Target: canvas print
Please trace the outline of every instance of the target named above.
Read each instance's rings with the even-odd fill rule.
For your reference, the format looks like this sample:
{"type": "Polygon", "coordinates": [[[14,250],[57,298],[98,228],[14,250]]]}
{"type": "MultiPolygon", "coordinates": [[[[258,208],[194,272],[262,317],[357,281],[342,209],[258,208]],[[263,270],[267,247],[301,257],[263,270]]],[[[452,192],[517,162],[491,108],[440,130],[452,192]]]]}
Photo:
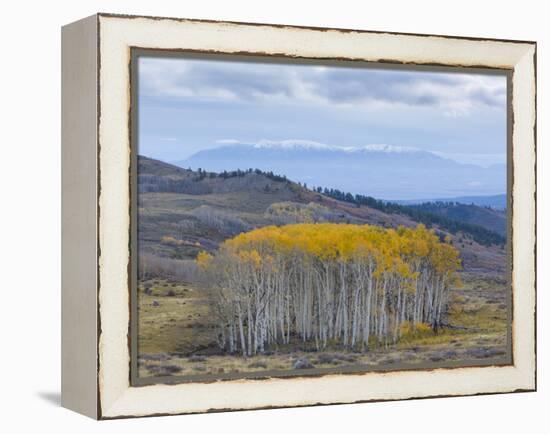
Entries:
{"type": "Polygon", "coordinates": [[[468,366],[511,364],[511,298],[508,235],[508,76],[495,71],[383,67],[361,63],[320,63],[279,59],[181,55],[169,57],[154,53],[138,57],[133,74],[136,106],[131,109],[136,128],[133,146],[137,176],[136,236],[133,243],[136,256],[134,353],[139,382],[193,381],[468,366]]]}

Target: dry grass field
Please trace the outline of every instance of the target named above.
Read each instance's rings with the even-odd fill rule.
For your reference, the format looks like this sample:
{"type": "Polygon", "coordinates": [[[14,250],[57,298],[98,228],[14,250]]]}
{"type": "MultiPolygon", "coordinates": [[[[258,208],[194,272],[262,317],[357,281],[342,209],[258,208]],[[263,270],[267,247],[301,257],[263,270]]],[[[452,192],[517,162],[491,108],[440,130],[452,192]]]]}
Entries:
{"type": "Polygon", "coordinates": [[[446,326],[436,333],[430,329],[404,335],[396,346],[385,348],[374,344],[368,352],[344,352],[336,346],[320,353],[298,342],[272,349],[264,354],[245,358],[241,356],[220,354],[216,341],[216,326],[210,310],[209,296],[206,290],[167,280],[149,280],[139,283],[139,377],[144,378],[151,377],[213,375],[259,373],[266,371],[291,371],[303,368],[336,368],[349,367],[369,369],[389,369],[405,366],[412,368],[419,365],[436,366],[449,362],[488,363],[505,363],[507,359],[507,286],[505,280],[495,275],[485,274],[461,273],[462,286],[452,289],[451,307],[445,317],[446,326]]]}

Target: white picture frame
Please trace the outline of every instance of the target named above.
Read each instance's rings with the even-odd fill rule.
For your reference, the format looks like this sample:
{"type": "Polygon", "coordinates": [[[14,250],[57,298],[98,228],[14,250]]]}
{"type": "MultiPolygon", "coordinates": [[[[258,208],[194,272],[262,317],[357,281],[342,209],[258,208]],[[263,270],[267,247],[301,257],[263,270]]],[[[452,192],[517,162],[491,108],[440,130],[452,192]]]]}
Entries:
{"type": "Polygon", "coordinates": [[[513,41],[255,24],[98,14],[63,27],[62,37],[63,71],[62,102],[63,187],[62,296],[62,405],[96,419],[102,419],[342,403],[531,391],[536,390],[536,352],[535,329],[536,297],[535,263],[536,245],[536,43],[527,41],[513,41]],[[131,177],[130,78],[131,53],[134,48],[173,51],[272,56],[325,60],[355,60],[375,63],[503,69],[511,71],[512,208],[512,275],[513,309],[512,338],[513,364],[506,366],[465,367],[424,370],[321,375],[313,377],[249,379],[195,383],[132,386],[130,371],[130,237],[131,177]]]}

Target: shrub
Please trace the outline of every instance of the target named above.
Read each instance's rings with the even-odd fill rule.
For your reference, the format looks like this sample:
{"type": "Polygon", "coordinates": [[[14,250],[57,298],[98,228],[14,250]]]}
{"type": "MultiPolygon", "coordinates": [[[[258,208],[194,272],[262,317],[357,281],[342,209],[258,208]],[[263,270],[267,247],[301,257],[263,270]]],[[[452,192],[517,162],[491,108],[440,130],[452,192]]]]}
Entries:
{"type": "Polygon", "coordinates": [[[264,361],[257,361],[248,365],[248,368],[258,368],[267,369],[268,367],[267,363],[264,361]]]}
{"type": "Polygon", "coordinates": [[[317,362],[321,364],[326,364],[333,363],[335,357],[333,354],[325,353],[320,353],[317,358],[317,362]]]}
{"type": "Polygon", "coordinates": [[[178,373],[182,371],[182,368],[176,365],[165,365],[161,367],[161,370],[168,375],[178,373]]]}
{"type": "MultiPolygon", "coordinates": [[[[140,252],[138,269],[139,273],[139,278],[143,280],[155,278],[173,278],[178,281],[192,281],[196,278],[197,267],[195,261],[191,260],[187,260],[175,259],[157,256],[149,253],[140,252]]],[[[151,285],[151,283],[147,283],[147,285],[151,285]]]]}
{"type": "Polygon", "coordinates": [[[416,336],[425,334],[433,332],[432,326],[427,323],[418,323],[414,324],[409,321],[405,321],[407,322],[402,323],[400,327],[400,333],[402,337],[412,336],[416,336]]]}
{"type": "Polygon", "coordinates": [[[230,212],[214,208],[206,205],[203,205],[192,210],[190,214],[196,218],[199,222],[220,232],[227,235],[235,235],[250,229],[250,225],[246,223],[237,216],[230,212]]]}

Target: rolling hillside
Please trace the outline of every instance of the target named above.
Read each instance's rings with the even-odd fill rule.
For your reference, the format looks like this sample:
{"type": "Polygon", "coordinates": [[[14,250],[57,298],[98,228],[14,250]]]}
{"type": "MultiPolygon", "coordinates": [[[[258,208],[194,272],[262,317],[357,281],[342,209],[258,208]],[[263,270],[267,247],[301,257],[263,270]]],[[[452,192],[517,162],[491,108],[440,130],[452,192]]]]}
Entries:
{"type": "MultiPolygon", "coordinates": [[[[317,191],[313,191],[274,173],[254,170],[215,173],[211,172],[188,170],[145,157],[139,157],[139,236],[140,252],[154,256],[183,260],[194,259],[201,250],[213,251],[226,239],[239,233],[263,226],[305,222],[320,222],[367,223],[386,227],[415,226],[420,222],[411,217],[414,213],[404,212],[404,208],[380,209],[363,204],[336,199],[317,191]]],[[[480,270],[491,273],[503,271],[505,250],[502,245],[483,245],[475,241],[475,235],[466,231],[472,227],[465,225],[466,232],[454,231],[453,244],[460,250],[464,268],[470,271],[480,270]]],[[[434,223],[434,228],[443,236],[450,231],[434,223]]],[[[474,211],[484,212],[485,209],[472,205],[470,217],[475,216],[474,211]]],[[[463,218],[463,212],[445,217],[463,218]]],[[[471,224],[471,219],[464,218],[464,223],[471,224]]],[[[430,215],[425,210],[423,216],[430,215]]]]}
{"type": "MultiPolygon", "coordinates": [[[[506,251],[504,245],[479,244],[473,237],[489,233],[500,236],[478,226],[466,224],[400,205],[389,205],[365,196],[352,196],[314,191],[273,173],[254,170],[215,173],[188,170],[145,157],[139,157],[139,211],[138,215],[139,271],[138,293],[139,313],[139,375],[143,377],[185,376],[189,378],[207,374],[226,379],[240,372],[252,375],[268,370],[285,371],[297,369],[302,365],[319,368],[353,367],[390,368],[396,363],[437,365],[448,362],[490,360],[494,363],[509,363],[507,346],[507,306],[506,251]],[[440,330],[406,331],[395,346],[374,345],[366,352],[348,352],[331,344],[324,350],[312,352],[315,347],[293,338],[256,356],[244,357],[220,349],[219,332],[214,301],[220,295],[207,282],[207,277],[195,259],[202,252],[215,253],[224,241],[265,226],[301,223],[340,223],[369,224],[392,228],[400,226],[415,227],[420,223],[411,216],[434,222],[438,221],[453,229],[452,243],[459,251],[463,268],[456,286],[452,288],[440,330]]],[[[435,232],[442,237],[449,233],[446,229],[432,222],[435,232]]]]}
{"type": "Polygon", "coordinates": [[[471,205],[453,202],[436,201],[438,202],[429,202],[410,206],[411,208],[443,216],[450,219],[456,220],[470,224],[476,224],[506,237],[507,225],[506,211],[486,207],[482,207],[471,204],[471,205]]]}

